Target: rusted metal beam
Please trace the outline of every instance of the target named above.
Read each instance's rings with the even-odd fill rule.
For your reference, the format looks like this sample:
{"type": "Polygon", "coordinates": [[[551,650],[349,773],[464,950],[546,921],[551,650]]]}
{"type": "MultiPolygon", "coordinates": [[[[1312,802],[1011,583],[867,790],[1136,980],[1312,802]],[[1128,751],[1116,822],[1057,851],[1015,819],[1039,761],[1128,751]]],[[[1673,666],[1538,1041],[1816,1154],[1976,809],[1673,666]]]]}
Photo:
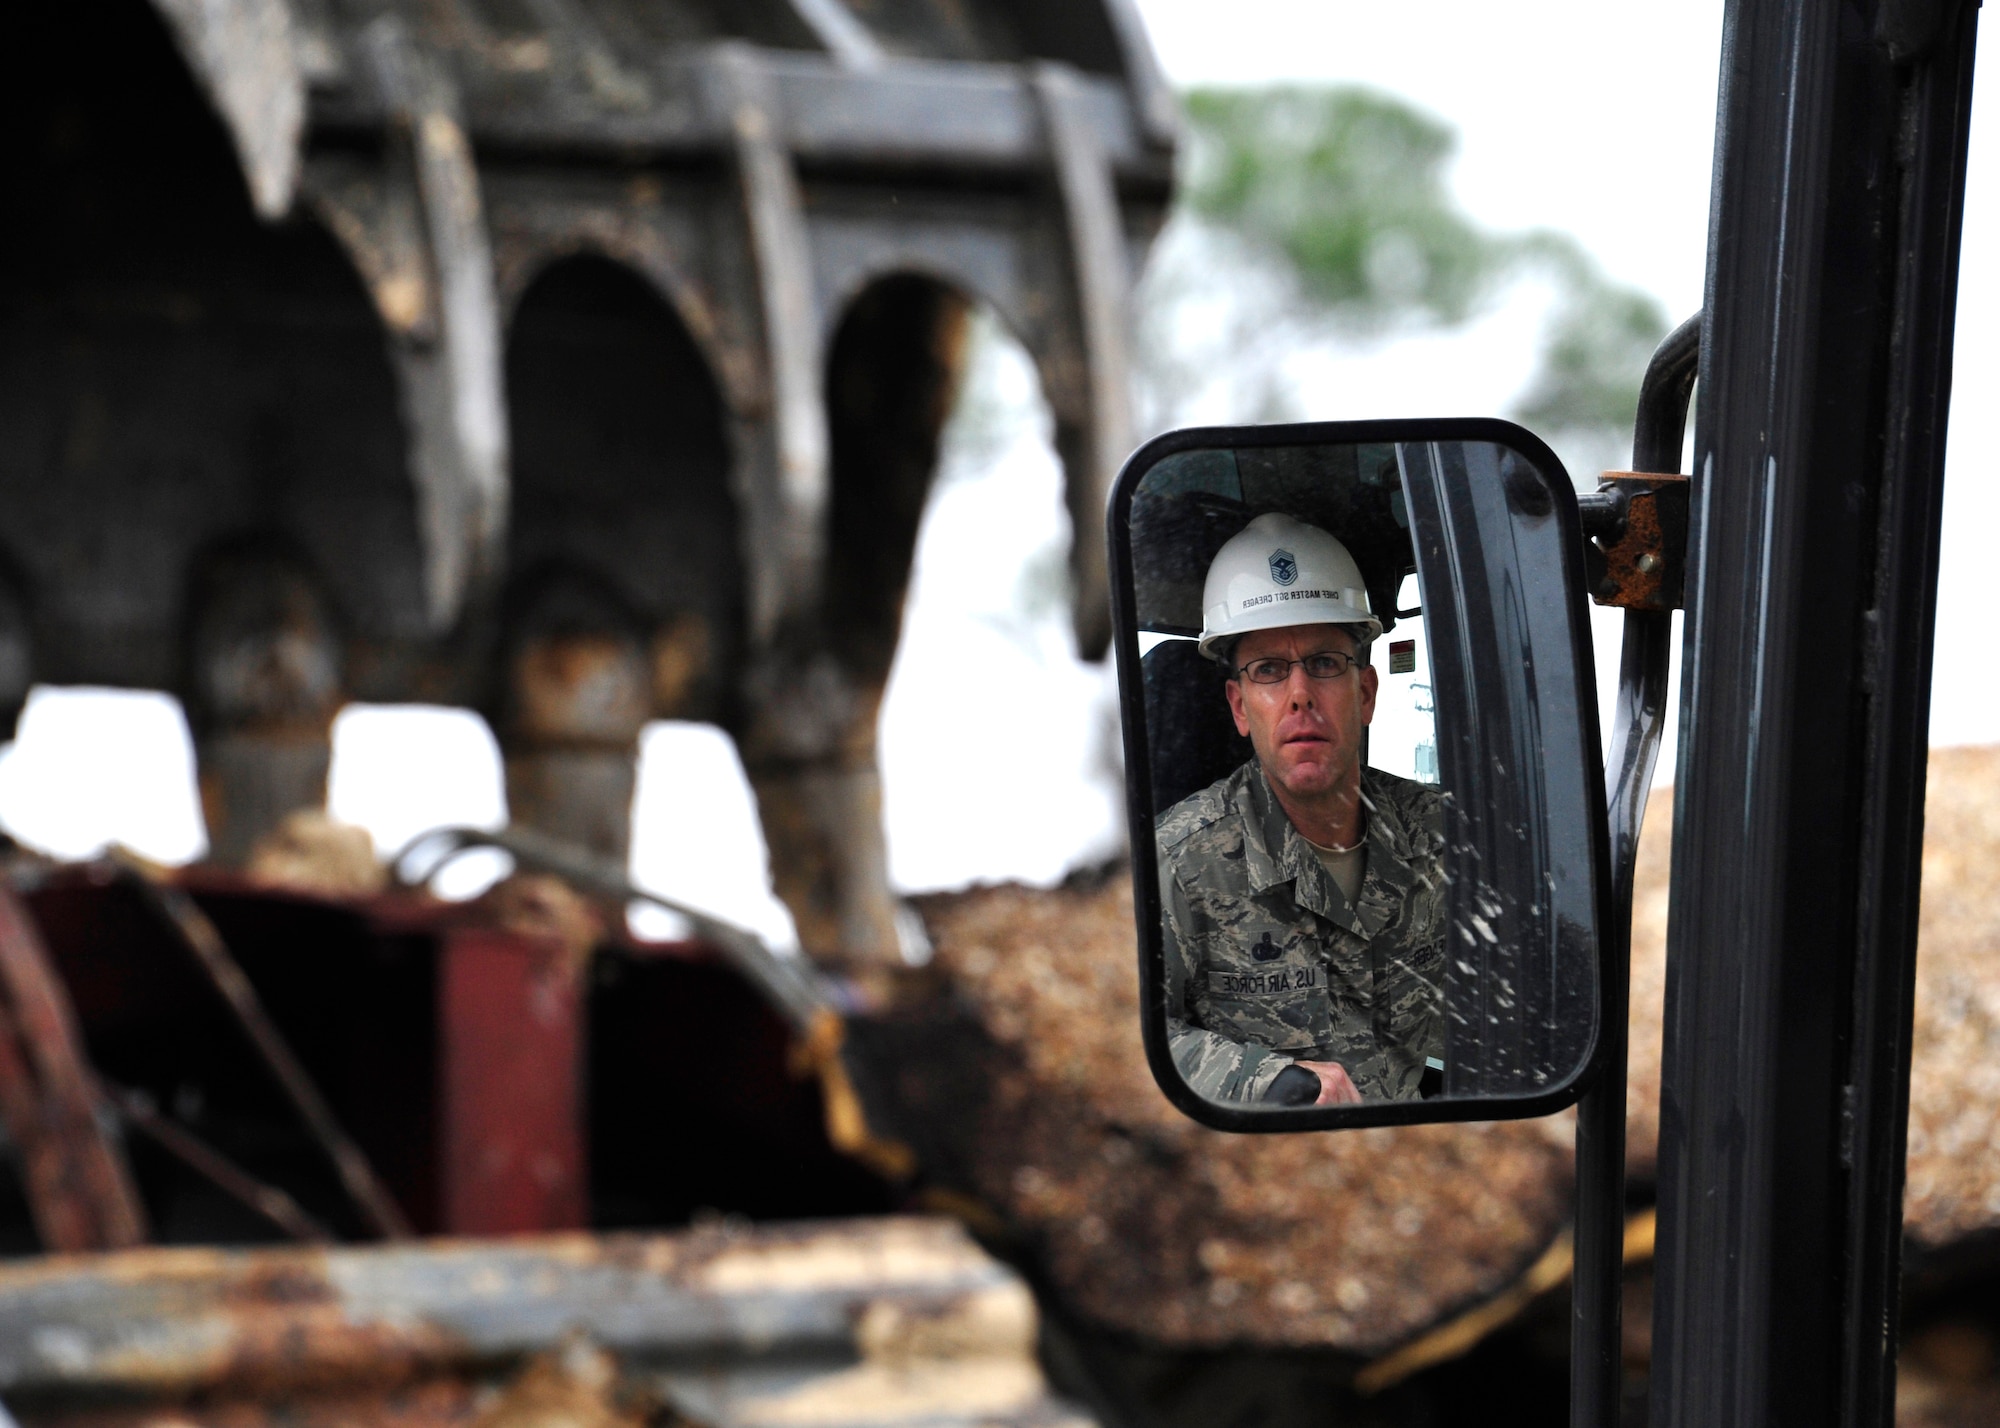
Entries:
{"type": "Polygon", "coordinates": [[[514,820],[622,863],[627,860],[639,740],[651,710],[652,682],[645,631],[621,604],[592,582],[574,583],[555,578],[512,588],[507,626],[501,636],[499,705],[492,722],[505,759],[507,803],[514,820]]]}
{"type": "MultiPolygon", "coordinates": [[[[1028,183],[1046,175],[1050,149],[1036,80],[1020,66],[901,61],[862,79],[802,56],[770,55],[766,61],[783,108],[782,140],[801,164],[817,170],[917,169],[1028,183]]],[[[1120,189],[1159,204],[1169,197],[1173,171],[1171,153],[1150,146],[1118,81],[1069,69],[1075,85],[1075,115],[1116,175],[1120,189]]]]}
{"type": "Polygon", "coordinates": [[[754,537],[745,544],[751,579],[749,602],[753,642],[767,644],[787,617],[801,617],[818,602],[825,570],[829,489],[827,423],[821,388],[821,356],[811,252],[797,176],[781,134],[781,101],[761,55],[747,46],[727,45],[712,52],[710,78],[715,105],[726,114],[761,314],[770,396],[770,435],[775,451],[775,489],[756,493],[748,505],[754,537]]]}
{"type": "MultiPolygon", "coordinates": [[[[374,215],[387,225],[415,213],[424,265],[402,265],[402,284],[386,292],[377,282],[375,299],[390,317],[390,354],[402,386],[425,550],[425,594],[431,628],[440,633],[452,627],[468,601],[481,597],[503,567],[508,499],[508,441],[500,320],[490,243],[473,149],[462,120],[457,89],[434,57],[410,37],[398,17],[386,14],[370,24],[363,36],[373,80],[384,103],[383,124],[394,138],[385,172],[389,188],[406,190],[402,203],[381,203],[374,215]],[[409,286],[419,270],[422,286],[409,286]]],[[[352,242],[361,212],[350,208],[348,223],[333,226],[352,242]]],[[[396,248],[392,232],[362,247],[396,248]]]]}
{"type": "Polygon", "coordinates": [[[557,875],[585,893],[621,909],[634,900],[647,901],[687,918],[696,937],[712,946],[789,1025],[797,1041],[795,1071],[819,1079],[828,1141],[838,1150],[891,1180],[905,1179],[917,1169],[914,1152],[872,1124],[843,1054],[846,1022],[830,983],[803,957],[777,957],[756,934],[677,901],[633,885],[619,866],[592,853],[518,826],[498,833],[462,828],[434,830],[403,851],[391,863],[399,878],[406,877],[409,860],[425,845],[441,844],[444,849],[413,882],[427,881],[457,852],[474,847],[497,847],[511,854],[520,865],[557,875]]]}
{"type": "Polygon", "coordinates": [[[135,858],[113,854],[115,863],[150,905],[172,926],[233,1014],[311,1134],[330,1158],[349,1196],[373,1229],[387,1239],[408,1239],[413,1232],[409,1222],[356,1143],[342,1127],[325,1098],[262,1005],[262,1001],[211,920],[185,891],[157,882],[135,858]]]}
{"type": "Polygon", "coordinates": [[[1135,0],[1100,0],[1117,41],[1126,76],[1125,88],[1146,140],[1162,150],[1170,151],[1180,137],[1180,109],[1178,99],[1159,62],[1135,0]]]}
{"type": "Polygon", "coordinates": [[[818,971],[801,958],[776,956],[755,933],[669,897],[637,887],[619,865],[588,850],[518,825],[499,832],[469,828],[448,828],[429,831],[399,853],[390,865],[398,878],[410,884],[424,884],[461,851],[480,847],[498,848],[510,854],[521,866],[554,874],[584,893],[621,908],[634,899],[650,902],[687,919],[695,937],[712,946],[796,1030],[804,1031],[833,1001],[818,971]],[[430,852],[431,860],[413,872],[410,866],[419,852],[430,852]]]}
{"type": "MultiPolygon", "coordinates": [[[[1019,65],[903,59],[868,72],[850,71],[828,57],[759,49],[754,58],[773,88],[773,141],[803,165],[818,169],[950,172],[993,182],[1026,184],[1046,175],[1049,149],[1034,86],[1019,65]]],[[[638,161],[703,163],[730,157],[735,143],[728,113],[687,99],[703,90],[711,54],[699,50],[668,55],[656,68],[660,79],[646,103],[614,107],[551,83],[536,86],[467,84],[462,101],[467,129],[477,150],[500,161],[518,158],[627,163],[638,161]]],[[[1148,142],[1123,86],[1113,77],[1076,73],[1078,109],[1124,188],[1157,204],[1168,198],[1172,180],[1172,153],[1148,142]]],[[[343,88],[314,91],[312,127],[323,134],[379,133],[388,121],[385,101],[373,81],[343,88]]]]}
{"type": "Polygon", "coordinates": [[[1083,430],[1063,441],[1067,502],[1077,538],[1071,544],[1075,632],[1080,653],[1087,659],[1102,658],[1110,638],[1109,586],[1104,543],[1080,535],[1100,527],[1111,485],[1133,445],[1130,402],[1129,279],[1123,223],[1111,163],[1087,114],[1081,77],[1066,66],[1043,62],[1033,73],[1068,230],[1071,269],[1088,377],[1088,398],[1083,430]]]}
{"type": "Polygon", "coordinates": [[[331,1233],[284,1191],[259,1181],[172,1120],[159,1114],[143,1096],[98,1078],[98,1096],[105,1109],[243,1205],[257,1213],[295,1239],[306,1243],[331,1243],[331,1233]]]}
{"type": "Polygon", "coordinates": [[[188,63],[229,132],[245,174],[252,201],[260,217],[273,222],[288,213],[295,192],[306,109],[306,80],[297,58],[290,7],[282,0],[154,0],[188,63]]]}
{"type": "Polygon", "coordinates": [[[1085,1424],[1050,1394],[1033,1359],[1037,1316],[1029,1290],[950,1221],[900,1218],[735,1230],[719,1227],[672,1235],[558,1236],[499,1242],[310,1249],[138,1251],[89,1261],[19,1261],[0,1267],[0,1390],[18,1404],[60,1404],[63,1395],[162,1397],[201,1392],[211,1403],[497,1363],[580,1339],[620,1356],[676,1408],[709,1424],[1085,1424]]]}
{"type": "Polygon", "coordinates": [[[97,1118],[90,1075],[71,1003],[25,907],[11,889],[0,883],[0,1114],[17,1149],[26,1197],[44,1248],[58,1252],[121,1248],[142,1243],[147,1236],[143,1208],[119,1150],[97,1118]]]}
{"type": "Polygon", "coordinates": [[[859,21],[843,0],[789,0],[790,9],[812,32],[838,64],[849,70],[873,70],[881,66],[887,57],[871,31],[859,21]]]}
{"type": "Polygon", "coordinates": [[[265,545],[240,544],[210,553],[196,566],[187,599],[185,675],[181,691],[196,743],[202,807],[210,843],[208,860],[240,868],[290,814],[325,807],[333,721],[344,701],[345,648],[328,598],[315,573],[300,560],[265,545]]]}

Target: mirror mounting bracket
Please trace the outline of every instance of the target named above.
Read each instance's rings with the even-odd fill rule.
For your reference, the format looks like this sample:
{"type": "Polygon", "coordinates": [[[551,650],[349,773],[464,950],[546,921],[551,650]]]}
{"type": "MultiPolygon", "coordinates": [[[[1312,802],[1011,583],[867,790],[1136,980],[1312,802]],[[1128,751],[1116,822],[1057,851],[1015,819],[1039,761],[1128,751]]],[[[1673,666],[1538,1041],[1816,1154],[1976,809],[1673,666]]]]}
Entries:
{"type": "Polygon", "coordinates": [[[1685,584],[1690,484],[1687,476],[1628,472],[1605,472],[1597,492],[1579,498],[1579,511],[1586,537],[1584,548],[1587,584],[1595,603],[1638,611],[1668,612],[1682,607],[1685,584]]]}

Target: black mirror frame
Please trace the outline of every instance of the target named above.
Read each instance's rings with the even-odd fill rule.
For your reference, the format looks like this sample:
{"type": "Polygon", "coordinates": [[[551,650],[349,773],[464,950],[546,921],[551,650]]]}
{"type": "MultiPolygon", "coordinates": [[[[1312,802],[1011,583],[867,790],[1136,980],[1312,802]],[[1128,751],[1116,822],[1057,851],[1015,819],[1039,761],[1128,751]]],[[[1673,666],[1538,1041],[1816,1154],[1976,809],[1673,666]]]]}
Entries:
{"type": "Polygon", "coordinates": [[[1585,582],[1583,538],[1575,493],[1558,458],[1544,442],[1516,424],[1493,418],[1431,418],[1179,429],[1139,446],[1119,472],[1106,511],[1114,647],[1117,669],[1144,1049],[1156,1083],[1174,1107],[1208,1128],[1241,1133],[1287,1133],[1411,1124],[1524,1119],[1550,1115],[1577,1102],[1600,1073],[1607,1044],[1623,1044],[1604,1033],[1614,982],[1611,960],[1621,940],[1605,935],[1612,922],[1612,885],[1599,723],[1585,582]],[[1144,477],[1162,458],[1185,450],[1273,446],[1435,442],[1492,442],[1526,457],[1544,477],[1563,538],[1561,570],[1524,570],[1529,579],[1555,580],[1574,611],[1575,666],[1580,672],[1578,722],[1586,739],[1586,809],[1595,886],[1598,1011],[1587,1052],[1566,1080],[1535,1094],[1486,1098],[1472,1097],[1320,1107],[1238,1107],[1199,1096],[1182,1079],[1169,1053],[1150,751],[1145,723],[1130,527],[1131,500],[1144,477]]]}

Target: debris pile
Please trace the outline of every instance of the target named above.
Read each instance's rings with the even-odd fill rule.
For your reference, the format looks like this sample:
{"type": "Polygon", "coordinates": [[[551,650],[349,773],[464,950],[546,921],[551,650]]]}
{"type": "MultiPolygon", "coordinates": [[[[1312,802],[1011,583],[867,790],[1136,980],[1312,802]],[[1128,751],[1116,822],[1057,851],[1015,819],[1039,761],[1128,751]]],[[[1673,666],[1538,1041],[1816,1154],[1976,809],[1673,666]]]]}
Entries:
{"type": "Polygon", "coordinates": [[[2000,1224],[2000,1013],[2000,900],[1993,870],[2000,867],[2000,746],[1941,750],[1931,756],[1927,798],[1905,1204],[1906,1230],[1919,1245],[1935,1248],[2000,1224]]]}
{"type": "Polygon", "coordinates": [[[936,1039],[935,1077],[903,1077],[904,1122],[951,1126],[951,1144],[923,1147],[925,1164],[943,1169],[1029,1240],[1065,1303],[1101,1324],[1184,1347],[1248,1343],[1377,1352],[1507,1285],[1545,1249],[1568,1215],[1571,1119],[1371,1130],[1337,1136],[1267,1137],[1216,1134],[1189,1123],[1156,1090],[1141,1053],[1129,881],[1122,876],[1047,892],[1005,886],[928,898],[922,908],[949,989],[927,1014],[960,1026],[936,1039]]]}
{"type": "Polygon", "coordinates": [[[337,821],[319,809],[299,809],[288,814],[252,849],[244,870],[249,882],[262,887],[330,898],[362,898],[382,894],[389,886],[389,873],[379,860],[367,829],[337,821]]]}
{"type": "MultiPolygon", "coordinates": [[[[1046,892],[1004,885],[923,899],[939,987],[922,1013],[934,1023],[895,1089],[901,1125],[929,1126],[924,1165],[982,1203],[998,1225],[1026,1238],[1062,1300],[1101,1325],[1187,1348],[1235,1343],[1380,1353],[1512,1283],[1553,1243],[1570,1214],[1572,1116],[1525,1122],[1371,1130],[1334,1136],[1232,1136],[1201,1130],[1172,1109],[1154,1086],[1140,1047],[1129,879],[1121,872],[1046,892]]],[[[1913,1244],[1933,1250],[2000,1228],[2000,933],[2000,914],[1986,870],[2000,865],[2000,748],[1938,750],[1931,758],[1906,1209],[1913,1244]]],[[[1628,1166],[1641,1194],[1656,1172],[1672,789],[1656,790],[1640,847],[1634,907],[1628,1166]]]]}
{"type": "Polygon", "coordinates": [[[1665,956],[1673,814],[1673,788],[1660,786],[1651,795],[1635,866],[1630,984],[1627,1113],[1627,1170],[1634,1179],[1651,1182],[1656,1172],[1666,970],[1665,956]]]}
{"type": "MultiPolygon", "coordinates": [[[[1935,1248],[2000,1226],[2000,1095],[2000,900],[1991,870],[2000,866],[2000,746],[1935,749],[1929,760],[1915,1008],[1905,1208],[1906,1230],[1917,1246],[1935,1248]]],[[[1627,1162],[1634,1176],[1649,1180],[1655,1171],[1665,978],[1665,954],[1673,789],[1656,789],[1641,843],[1635,883],[1627,1162]]]]}

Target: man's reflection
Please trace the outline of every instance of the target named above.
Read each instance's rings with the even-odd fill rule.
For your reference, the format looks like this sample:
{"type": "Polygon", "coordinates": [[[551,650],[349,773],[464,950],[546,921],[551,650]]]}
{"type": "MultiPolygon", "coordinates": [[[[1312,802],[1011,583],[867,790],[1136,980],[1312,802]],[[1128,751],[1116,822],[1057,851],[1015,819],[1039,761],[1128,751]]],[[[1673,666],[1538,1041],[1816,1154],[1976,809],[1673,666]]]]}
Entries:
{"type": "Polygon", "coordinates": [[[1225,690],[1238,732],[1250,738],[1254,758],[1171,808],[1157,821],[1172,1056],[1187,1083],[1211,1100],[1327,1104],[1415,1097],[1443,1053],[1441,993],[1445,922],[1440,791],[1361,764],[1363,731],[1373,713],[1378,677],[1368,663],[1368,643],[1380,634],[1357,562],[1333,535],[1285,515],[1258,516],[1221,548],[1206,577],[1201,652],[1232,670],[1225,690]]]}

